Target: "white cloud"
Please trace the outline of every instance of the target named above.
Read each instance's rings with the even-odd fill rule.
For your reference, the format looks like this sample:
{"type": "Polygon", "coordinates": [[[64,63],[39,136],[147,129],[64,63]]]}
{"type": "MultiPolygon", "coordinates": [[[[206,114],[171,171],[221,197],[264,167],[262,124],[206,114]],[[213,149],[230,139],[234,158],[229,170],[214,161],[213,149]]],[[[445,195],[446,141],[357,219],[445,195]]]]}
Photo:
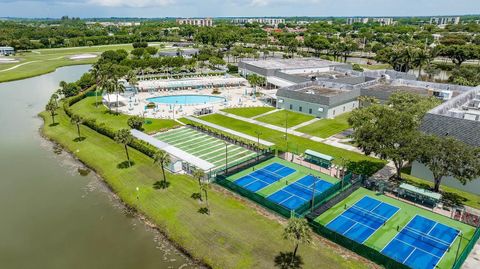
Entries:
{"type": "Polygon", "coordinates": [[[108,7],[128,7],[137,8],[152,7],[167,6],[175,3],[175,0],[88,0],[88,3],[91,4],[103,6],[108,7]]]}

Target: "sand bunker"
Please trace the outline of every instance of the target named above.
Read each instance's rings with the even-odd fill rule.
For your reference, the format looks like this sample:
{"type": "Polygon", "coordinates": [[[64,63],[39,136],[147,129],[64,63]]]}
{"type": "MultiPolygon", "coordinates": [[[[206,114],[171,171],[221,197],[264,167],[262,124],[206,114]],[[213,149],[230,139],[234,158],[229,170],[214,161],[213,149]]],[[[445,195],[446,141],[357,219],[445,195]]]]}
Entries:
{"type": "Polygon", "coordinates": [[[16,63],[20,62],[19,61],[18,59],[12,58],[8,58],[0,57],[0,64],[16,63]]]}
{"type": "Polygon", "coordinates": [[[89,59],[98,57],[98,55],[94,54],[80,54],[76,55],[69,57],[69,59],[74,60],[76,60],[89,59]]]}

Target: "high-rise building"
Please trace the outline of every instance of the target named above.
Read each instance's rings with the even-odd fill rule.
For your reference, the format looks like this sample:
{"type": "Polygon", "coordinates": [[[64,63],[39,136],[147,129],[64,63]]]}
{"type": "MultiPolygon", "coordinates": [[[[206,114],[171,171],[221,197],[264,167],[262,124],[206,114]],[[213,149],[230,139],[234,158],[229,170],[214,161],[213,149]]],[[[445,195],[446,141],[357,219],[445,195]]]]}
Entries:
{"type": "Polygon", "coordinates": [[[177,18],[176,22],[180,25],[190,25],[203,27],[206,26],[213,26],[213,22],[212,18],[177,18]]]}
{"type": "Polygon", "coordinates": [[[430,21],[431,24],[441,25],[452,24],[459,24],[460,22],[460,17],[456,16],[458,17],[432,17],[430,21]]]}
{"type": "Polygon", "coordinates": [[[237,24],[256,23],[263,24],[271,26],[278,26],[278,24],[283,23],[285,23],[285,19],[281,18],[237,18],[232,20],[232,23],[237,24]]]}
{"type": "Polygon", "coordinates": [[[382,25],[392,25],[394,22],[393,18],[379,18],[357,17],[353,17],[351,18],[347,18],[347,24],[350,25],[354,24],[355,23],[360,23],[365,24],[369,22],[376,22],[381,24],[382,25]]]}

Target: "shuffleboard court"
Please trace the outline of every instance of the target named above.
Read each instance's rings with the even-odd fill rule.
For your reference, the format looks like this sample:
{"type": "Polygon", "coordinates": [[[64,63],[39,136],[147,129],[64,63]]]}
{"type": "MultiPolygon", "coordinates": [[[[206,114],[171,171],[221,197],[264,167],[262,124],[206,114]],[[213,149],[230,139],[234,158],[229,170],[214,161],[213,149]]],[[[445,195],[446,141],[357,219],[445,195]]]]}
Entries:
{"type": "Polygon", "coordinates": [[[314,194],[313,189],[315,185],[315,196],[319,195],[331,187],[333,184],[323,180],[315,177],[311,175],[307,175],[299,180],[290,184],[267,197],[270,200],[276,203],[284,206],[291,210],[294,210],[307,203],[311,201],[314,194]]]}
{"type": "Polygon", "coordinates": [[[295,172],[296,170],[278,163],[272,163],[267,166],[253,172],[234,181],[235,184],[253,192],[255,192],[266,187],[295,172]]]}
{"type": "Polygon", "coordinates": [[[399,209],[399,208],[368,196],[365,196],[353,205],[349,207],[340,215],[327,224],[326,227],[351,239],[357,242],[362,243],[366,240],[390,219],[399,209]]]}
{"type": "Polygon", "coordinates": [[[230,143],[220,139],[187,127],[182,127],[157,134],[153,137],[161,141],[169,144],[192,155],[208,162],[215,166],[213,170],[223,170],[226,164],[231,165],[245,161],[255,157],[256,153],[243,147],[230,143]],[[228,160],[225,159],[227,155],[228,160]]]}
{"type": "Polygon", "coordinates": [[[416,215],[392,240],[382,251],[382,253],[414,269],[431,269],[435,268],[444,255],[450,250],[451,246],[459,234],[458,230],[419,215],[416,215]]]}

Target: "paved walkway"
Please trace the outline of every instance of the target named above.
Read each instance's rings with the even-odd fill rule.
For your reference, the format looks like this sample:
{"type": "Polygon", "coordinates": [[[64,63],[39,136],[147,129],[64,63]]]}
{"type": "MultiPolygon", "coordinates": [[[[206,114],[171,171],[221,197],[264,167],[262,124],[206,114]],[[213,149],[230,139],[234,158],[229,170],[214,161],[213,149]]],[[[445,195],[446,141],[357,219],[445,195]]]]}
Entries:
{"type": "Polygon", "coordinates": [[[480,239],[475,245],[473,249],[470,253],[463,265],[462,268],[463,269],[476,269],[480,268],[480,239]]]}
{"type": "MultiPolygon", "coordinates": [[[[329,145],[358,153],[363,153],[359,149],[353,146],[347,144],[341,143],[346,141],[348,139],[341,139],[330,137],[326,139],[314,136],[297,131],[292,128],[288,128],[286,133],[293,135],[312,140],[312,141],[324,143],[329,145]]],[[[285,133],[285,128],[278,126],[258,121],[252,118],[247,118],[240,116],[220,111],[219,110],[218,114],[219,114],[239,120],[258,125],[263,127],[282,132],[285,133]]],[[[293,127],[298,127],[298,125],[293,127]]],[[[310,123],[314,120],[311,120],[310,123]]],[[[316,119],[319,120],[321,119],[316,119]]]]}
{"type": "Polygon", "coordinates": [[[295,126],[289,128],[289,129],[294,130],[298,129],[305,126],[312,124],[315,122],[319,121],[321,119],[317,118],[314,118],[314,119],[301,123],[295,126]]]}
{"type": "MultiPolygon", "coordinates": [[[[205,125],[233,135],[244,138],[256,143],[258,141],[257,137],[255,137],[229,129],[219,125],[202,120],[191,116],[187,116],[186,119],[205,125]]],[[[259,143],[265,146],[270,147],[274,146],[275,144],[265,140],[261,139],[259,139],[259,143]]]]}
{"type": "Polygon", "coordinates": [[[276,112],[284,110],[282,109],[276,109],[269,111],[265,113],[252,117],[251,118],[251,119],[255,119],[260,117],[265,116],[269,114],[275,113],[276,112]]]}

